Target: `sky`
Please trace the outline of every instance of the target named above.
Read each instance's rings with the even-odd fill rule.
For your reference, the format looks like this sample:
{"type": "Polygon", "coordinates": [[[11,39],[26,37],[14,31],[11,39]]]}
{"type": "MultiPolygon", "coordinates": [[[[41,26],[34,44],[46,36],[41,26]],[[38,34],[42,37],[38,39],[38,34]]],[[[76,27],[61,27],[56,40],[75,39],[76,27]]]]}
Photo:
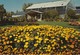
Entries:
{"type": "MultiPolygon", "coordinates": [[[[18,11],[22,11],[22,7],[24,3],[39,3],[44,2],[48,2],[52,1],[50,2],[55,1],[57,0],[0,0],[0,4],[4,4],[4,7],[6,10],[12,12],[10,11],[16,12],[18,9],[18,11]]],[[[80,0],[72,0],[72,3],[76,5],[79,5],[80,7],[80,0]]]]}

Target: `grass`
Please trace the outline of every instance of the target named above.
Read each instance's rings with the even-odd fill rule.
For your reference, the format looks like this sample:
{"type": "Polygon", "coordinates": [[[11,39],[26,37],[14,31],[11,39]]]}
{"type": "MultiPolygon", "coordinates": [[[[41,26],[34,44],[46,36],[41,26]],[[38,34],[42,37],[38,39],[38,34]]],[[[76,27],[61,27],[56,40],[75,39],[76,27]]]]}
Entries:
{"type": "Polygon", "coordinates": [[[72,26],[68,24],[70,23],[66,22],[62,22],[50,21],[46,22],[48,21],[39,21],[38,23],[41,25],[50,25],[57,26],[55,25],[66,27],[70,28],[74,28],[80,31],[80,27],[78,26],[72,26]]]}
{"type": "MultiPolygon", "coordinates": [[[[68,24],[70,23],[66,22],[62,22],[50,21],[40,21],[36,23],[39,23],[41,25],[48,25],[57,26],[55,25],[66,27],[70,28],[74,28],[80,31],[80,26],[72,26],[68,24]]],[[[4,26],[0,26],[0,28],[3,28],[11,26],[16,26],[14,25],[6,25],[4,26]]]]}

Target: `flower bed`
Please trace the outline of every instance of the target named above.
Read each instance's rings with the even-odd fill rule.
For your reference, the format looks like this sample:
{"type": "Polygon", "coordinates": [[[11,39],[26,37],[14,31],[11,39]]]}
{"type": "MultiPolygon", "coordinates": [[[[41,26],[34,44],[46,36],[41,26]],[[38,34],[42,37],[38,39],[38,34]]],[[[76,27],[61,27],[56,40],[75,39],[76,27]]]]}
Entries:
{"type": "Polygon", "coordinates": [[[70,25],[76,26],[80,26],[80,22],[76,22],[78,21],[74,22],[69,22],[70,25]]]}
{"type": "Polygon", "coordinates": [[[27,26],[14,26],[10,27],[2,28],[0,32],[0,53],[3,54],[26,54],[24,55],[29,54],[64,54],[62,55],[67,54],[78,54],[80,53],[79,48],[80,50],[80,32],[75,30],[76,29],[70,28],[66,28],[59,26],[53,26],[45,25],[33,26],[29,26],[25,25],[27,26]]]}

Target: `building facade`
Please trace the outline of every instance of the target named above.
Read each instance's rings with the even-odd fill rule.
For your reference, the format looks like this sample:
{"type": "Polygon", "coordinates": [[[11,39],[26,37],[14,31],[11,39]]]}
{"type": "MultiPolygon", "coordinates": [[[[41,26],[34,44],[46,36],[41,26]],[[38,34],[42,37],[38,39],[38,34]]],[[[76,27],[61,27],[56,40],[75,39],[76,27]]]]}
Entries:
{"type": "Polygon", "coordinates": [[[80,6],[76,6],[76,10],[77,14],[80,14],[80,6]]]}
{"type": "MultiPolygon", "coordinates": [[[[41,14],[44,12],[45,11],[54,9],[58,11],[60,15],[62,15],[66,13],[68,9],[74,9],[76,8],[72,5],[71,0],[61,0],[63,1],[50,2],[42,3],[34,4],[27,8],[25,8],[29,11],[33,10],[36,11],[43,12],[39,14],[41,14]]],[[[41,17],[39,18],[42,18],[42,16],[40,15],[41,17]]]]}

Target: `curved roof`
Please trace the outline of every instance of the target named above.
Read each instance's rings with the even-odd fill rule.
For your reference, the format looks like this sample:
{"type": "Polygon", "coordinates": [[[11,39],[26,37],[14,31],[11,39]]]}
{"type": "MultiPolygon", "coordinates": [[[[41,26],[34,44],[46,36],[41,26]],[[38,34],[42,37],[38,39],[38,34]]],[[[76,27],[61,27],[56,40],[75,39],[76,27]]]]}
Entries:
{"type": "Polygon", "coordinates": [[[25,9],[32,9],[41,8],[54,7],[65,6],[71,1],[69,0],[62,0],[64,1],[60,1],[52,2],[42,3],[34,4],[27,8],[25,9]]]}

